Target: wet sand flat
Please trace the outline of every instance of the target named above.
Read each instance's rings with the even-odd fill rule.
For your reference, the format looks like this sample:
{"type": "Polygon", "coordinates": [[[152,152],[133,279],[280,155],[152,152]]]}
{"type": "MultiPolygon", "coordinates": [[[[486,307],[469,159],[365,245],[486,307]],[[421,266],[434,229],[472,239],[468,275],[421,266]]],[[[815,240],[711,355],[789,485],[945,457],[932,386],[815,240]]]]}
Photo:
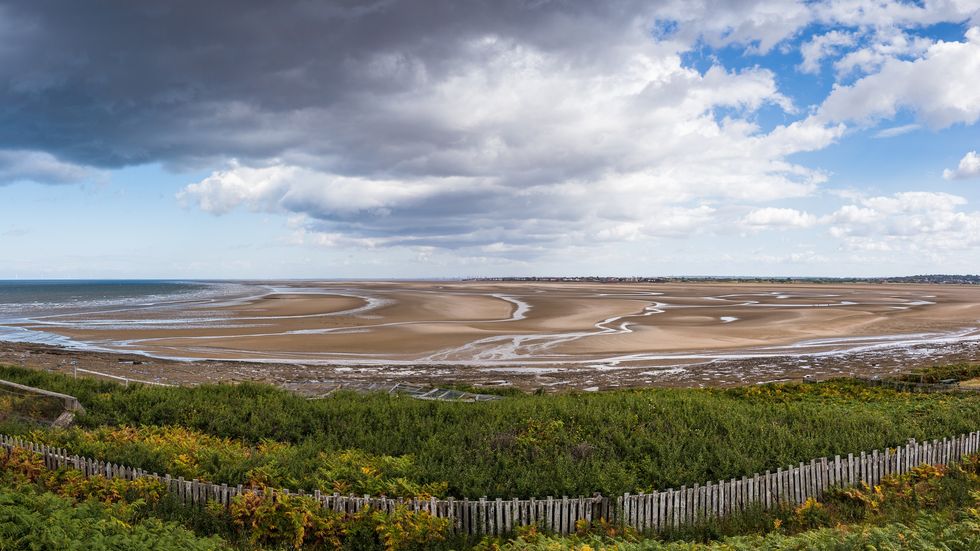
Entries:
{"type": "Polygon", "coordinates": [[[832,353],[860,347],[905,346],[937,339],[975,340],[980,334],[980,287],[947,285],[785,285],[708,283],[674,284],[466,282],[307,282],[278,284],[276,289],[227,305],[186,303],[178,307],[124,310],[48,318],[41,323],[25,322],[22,327],[57,334],[102,350],[139,353],[168,358],[313,362],[346,365],[395,364],[534,367],[570,365],[643,366],[680,365],[733,354],[764,357],[770,353],[832,353]]]}

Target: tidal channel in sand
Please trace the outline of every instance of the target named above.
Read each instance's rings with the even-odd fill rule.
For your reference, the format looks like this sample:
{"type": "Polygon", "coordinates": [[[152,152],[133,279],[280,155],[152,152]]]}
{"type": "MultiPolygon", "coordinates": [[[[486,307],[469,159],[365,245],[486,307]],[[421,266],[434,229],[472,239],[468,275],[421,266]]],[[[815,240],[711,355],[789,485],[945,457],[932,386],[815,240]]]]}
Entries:
{"type": "Polygon", "coordinates": [[[480,377],[610,372],[625,370],[667,379],[673,374],[692,380],[725,362],[744,364],[747,375],[775,359],[796,358],[797,367],[822,358],[866,355],[923,357],[953,347],[969,361],[980,338],[980,288],[955,285],[649,284],[460,282],[288,282],[253,284],[252,291],[229,301],[185,301],[175,304],[74,312],[15,323],[18,328],[59,337],[57,342],[102,353],[128,353],[173,360],[213,360],[391,371],[481,373],[480,377]]]}

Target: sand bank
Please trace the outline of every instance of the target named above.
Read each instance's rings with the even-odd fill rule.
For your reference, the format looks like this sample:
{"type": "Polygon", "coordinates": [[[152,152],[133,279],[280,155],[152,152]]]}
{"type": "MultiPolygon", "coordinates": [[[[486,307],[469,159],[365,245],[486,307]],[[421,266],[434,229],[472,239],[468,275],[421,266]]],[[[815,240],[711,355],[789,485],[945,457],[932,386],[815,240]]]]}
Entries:
{"type": "Polygon", "coordinates": [[[588,365],[651,367],[696,363],[707,357],[751,356],[764,357],[776,353],[830,353],[871,346],[907,346],[927,341],[980,339],[980,288],[967,286],[881,285],[648,284],[427,282],[306,282],[263,284],[270,291],[223,305],[190,302],[162,307],[75,314],[19,324],[25,328],[54,334],[98,349],[180,359],[258,360],[348,365],[445,365],[483,367],[534,367],[588,365]]]}

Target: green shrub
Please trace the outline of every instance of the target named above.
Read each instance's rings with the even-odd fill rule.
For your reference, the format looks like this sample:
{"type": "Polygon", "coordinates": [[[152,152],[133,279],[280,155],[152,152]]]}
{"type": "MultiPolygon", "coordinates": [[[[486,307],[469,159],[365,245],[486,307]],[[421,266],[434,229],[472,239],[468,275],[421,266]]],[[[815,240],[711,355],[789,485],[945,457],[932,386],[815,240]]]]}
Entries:
{"type": "Polygon", "coordinates": [[[415,480],[415,468],[412,456],[375,456],[360,450],[323,451],[307,446],[265,441],[253,446],[240,440],[217,437],[181,427],[114,427],[104,426],[88,430],[77,428],[64,429],[30,430],[24,436],[27,440],[66,449],[71,453],[119,464],[138,466],[147,471],[209,482],[314,490],[318,489],[326,493],[386,495],[393,497],[417,497],[444,496],[447,483],[421,483],[415,480]]]}
{"type": "MultiPolygon", "coordinates": [[[[459,497],[517,497],[561,495],[617,494],[667,488],[741,476],[816,458],[895,446],[911,438],[924,440],[973,431],[980,425],[980,396],[906,393],[845,380],[814,384],[763,385],[732,389],[655,389],[517,396],[484,403],[446,403],[379,394],[339,393],[328,399],[311,401],[274,387],[252,384],[170,388],[107,383],[15,368],[0,368],[0,377],[77,395],[89,411],[79,419],[83,427],[120,426],[178,426],[257,447],[270,440],[291,444],[296,453],[278,457],[276,466],[285,478],[307,485],[297,474],[315,470],[320,452],[332,457],[351,449],[376,457],[412,457],[410,483],[421,485],[449,482],[445,493],[459,497]]],[[[230,472],[219,476],[242,479],[243,472],[230,472]]]]}
{"type": "Polygon", "coordinates": [[[939,514],[919,514],[912,517],[908,523],[891,523],[880,526],[854,525],[817,529],[793,535],[774,534],[724,538],[718,541],[703,543],[679,542],[663,542],[655,540],[629,541],[606,538],[598,535],[564,538],[540,535],[529,538],[520,538],[503,543],[486,542],[474,549],[478,551],[693,551],[764,551],[787,550],[812,551],[893,550],[903,549],[922,550],[974,551],[980,548],[980,519],[973,517],[951,522],[947,516],[939,514]]]}
{"type": "Polygon", "coordinates": [[[76,504],[66,498],[27,487],[11,488],[0,486],[0,548],[6,551],[25,550],[76,551],[123,550],[144,551],[210,550],[229,549],[219,538],[202,538],[179,526],[152,517],[133,521],[126,511],[121,511],[119,506],[106,505],[96,501],[88,501],[76,504]]]}
{"type": "Polygon", "coordinates": [[[295,549],[336,549],[349,548],[365,550],[372,549],[394,551],[431,549],[447,540],[450,520],[434,517],[424,511],[412,511],[400,506],[390,513],[366,509],[351,516],[323,509],[318,502],[308,497],[278,494],[271,496],[248,492],[235,498],[226,512],[213,507],[216,514],[226,514],[236,526],[240,527],[251,544],[278,547],[291,547],[295,549]]]}

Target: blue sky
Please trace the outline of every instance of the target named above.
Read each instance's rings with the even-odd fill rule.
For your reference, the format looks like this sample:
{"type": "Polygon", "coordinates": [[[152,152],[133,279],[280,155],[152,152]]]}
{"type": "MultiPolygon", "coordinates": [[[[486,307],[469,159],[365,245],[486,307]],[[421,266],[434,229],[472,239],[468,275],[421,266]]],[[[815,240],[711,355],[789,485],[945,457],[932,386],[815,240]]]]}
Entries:
{"type": "Polygon", "coordinates": [[[368,4],[173,3],[162,6],[0,3],[0,256],[0,278],[391,278],[514,275],[797,275],[863,276],[978,272],[980,254],[980,0],[881,1],[593,2],[535,3],[516,1],[451,3],[386,1],[368,4]]]}

